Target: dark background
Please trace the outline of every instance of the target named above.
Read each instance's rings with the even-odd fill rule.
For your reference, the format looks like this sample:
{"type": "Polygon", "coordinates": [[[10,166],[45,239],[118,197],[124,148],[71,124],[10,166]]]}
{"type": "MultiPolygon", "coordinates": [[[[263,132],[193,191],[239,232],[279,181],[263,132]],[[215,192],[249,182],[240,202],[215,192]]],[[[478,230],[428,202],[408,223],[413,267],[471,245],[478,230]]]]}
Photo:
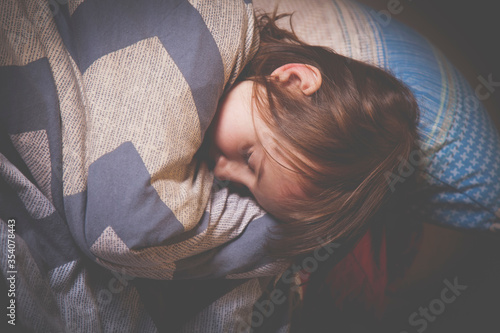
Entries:
{"type": "MultiPolygon", "coordinates": [[[[407,5],[410,10],[405,14],[414,16],[414,18],[407,18],[416,24],[419,19],[422,25],[428,25],[430,30],[434,28],[443,36],[426,36],[449,57],[451,61],[459,63],[459,69],[462,63],[466,62],[471,66],[465,74],[474,89],[479,83],[476,78],[480,75],[486,79],[491,74],[494,82],[500,82],[500,33],[499,2],[488,0],[463,1],[441,0],[401,0],[402,6],[407,5]]],[[[484,101],[492,111],[490,105],[495,105],[495,114],[500,113],[500,87],[497,87],[489,99],[484,101]]],[[[374,1],[379,5],[381,1],[374,1]]]]}
{"type": "MultiPolygon", "coordinates": [[[[440,0],[413,0],[408,1],[409,5],[414,7],[423,17],[438,28],[444,34],[450,37],[450,42],[456,46],[462,53],[463,57],[470,62],[477,75],[481,75],[486,79],[491,73],[494,82],[500,82],[500,19],[499,2],[488,0],[462,1],[440,0]]],[[[491,94],[498,107],[500,104],[500,86],[491,94]]]]}
{"type": "MultiPolygon", "coordinates": [[[[497,1],[487,0],[460,0],[456,1],[448,0],[356,0],[371,7],[378,11],[383,10],[387,11],[391,7],[396,7],[400,12],[391,18],[400,21],[416,30],[428,39],[459,69],[474,89],[482,83],[477,79],[480,75],[487,80],[490,74],[493,82],[500,84],[500,21],[497,1]]],[[[482,101],[496,125],[500,130],[500,86],[497,86],[487,99],[482,101]]],[[[481,87],[481,93],[484,94],[488,91],[481,87]]]]}
{"type": "MultiPolygon", "coordinates": [[[[491,75],[492,81],[500,83],[500,2],[489,0],[399,0],[404,8],[402,13],[393,17],[413,27],[425,36],[449,58],[452,63],[460,69],[474,90],[479,84],[478,75],[486,79],[491,75]]],[[[441,279],[437,278],[425,288],[420,289],[412,295],[408,295],[408,299],[414,299],[414,305],[404,307],[385,318],[386,327],[381,332],[400,332],[405,330],[414,333],[416,328],[408,326],[408,314],[417,310],[419,306],[426,305],[439,294],[443,287],[442,278],[458,276],[469,288],[462,298],[447,308],[444,313],[425,329],[425,333],[466,333],[470,332],[487,333],[500,332],[500,286],[499,282],[500,272],[500,250],[498,239],[490,239],[479,237],[466,246],[449,269],[444,270],[441,279]]],[[[499,85],[483,103],[500,131],[500,87],[499,85]]],[[[383,9],[390,0],[370,0],[363,3],[373,2],[373,8],[383,9]]]]}

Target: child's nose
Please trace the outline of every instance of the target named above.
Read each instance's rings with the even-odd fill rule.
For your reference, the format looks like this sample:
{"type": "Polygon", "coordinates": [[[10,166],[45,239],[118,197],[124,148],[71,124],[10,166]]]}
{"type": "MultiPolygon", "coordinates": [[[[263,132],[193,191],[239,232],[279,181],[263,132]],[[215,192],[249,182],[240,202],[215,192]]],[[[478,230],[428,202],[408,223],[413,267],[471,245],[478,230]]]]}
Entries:
{"type": "Polygon", "coordinates": [[[242,184],[248,187],[249,180],[244,171],[244,163],[227,159],[225,156],[221,155],[217,160],[214,169],[214,176],[221,180],[227,180],[238,183],[242,184]]]}
{"type": "Polygon", "coordinates": [[[227,167],[228,161],[224,156],[220,155],[216,158],[215,162],[214,171],[215,178],[216,177],[221,180],[229,180],[228,177],[228,172],[227,167]]]}

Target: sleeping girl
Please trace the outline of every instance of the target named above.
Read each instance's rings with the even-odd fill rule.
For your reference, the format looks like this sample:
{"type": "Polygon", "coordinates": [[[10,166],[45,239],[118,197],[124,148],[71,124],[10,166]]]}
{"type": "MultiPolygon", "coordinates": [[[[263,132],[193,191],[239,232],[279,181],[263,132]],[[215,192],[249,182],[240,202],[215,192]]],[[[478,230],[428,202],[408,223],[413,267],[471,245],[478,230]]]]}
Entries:
{"type": "Polygon", "coordinates": [[[408,160],[409,154],[417,149],[417,125],[419,113],[416,101],[409,89],[391,74],[375,66],[345,57],[323,47],[304,44],[291,32],[278,28],[276,21],[289,15],[261,15],[258,21],[260,32],[260,47],[235,84],[221,99],[216,117],[212,123],[209,135],[211,142],[210,154],[215,176],[246,187],[264,209],[281,221],[280,238],[273,242],[272,253],[279,257],[289,257],[312,251],[318,246],[318,238],[333,240],[345,239],[355,234],[383,204],[391,193],[387,177],[395,171],[401,160],[408,160]]]}

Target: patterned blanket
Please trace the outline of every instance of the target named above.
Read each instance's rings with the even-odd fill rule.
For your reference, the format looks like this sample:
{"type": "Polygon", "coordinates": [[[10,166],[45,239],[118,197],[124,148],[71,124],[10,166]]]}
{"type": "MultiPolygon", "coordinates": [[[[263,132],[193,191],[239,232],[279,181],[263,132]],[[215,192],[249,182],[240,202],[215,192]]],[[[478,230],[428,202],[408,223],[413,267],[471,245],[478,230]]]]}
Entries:
{"type": "MultiPolygon", "coordinates": [[[[263,248],[275,222],[251,199],[238,196],[214,180],[205,163],[195,157],[224,89],[232,84],[258,46],[252,4],[244,1],[120,1],[106,0],[65,1],[9,0],[0,3],[1,40],[0,49],[1,112],[0,117],[0,227],[2,275],[6,278],[13,274],[15,281],[15,315],[18,325],[39,332],[109,332],[154,331],[159,328],[147,306],[152,307],[152,279],[164,281],[153,291],[171,293],[173,289],[184,288],[184,294],[176,294],[179,302],[195,285],[167,284],[168,280],[223,278],[236,280],[216,289],[220,292],[211,296],[206,311],[217,309],[219,317],[197,314],[212,323],[213,331],[231,331],[236,317],[248,321],[253,305],[271,278],[284,270],[286,263],[270,261],[263,248]],[[14,260],[8,261],[7,253],[11,247],[14,260]]],[[[200,320],[194,320],[181,330],[192,332],[200,320]]],[[[176,322],[175,311],[169,320],[176,322]]]]}

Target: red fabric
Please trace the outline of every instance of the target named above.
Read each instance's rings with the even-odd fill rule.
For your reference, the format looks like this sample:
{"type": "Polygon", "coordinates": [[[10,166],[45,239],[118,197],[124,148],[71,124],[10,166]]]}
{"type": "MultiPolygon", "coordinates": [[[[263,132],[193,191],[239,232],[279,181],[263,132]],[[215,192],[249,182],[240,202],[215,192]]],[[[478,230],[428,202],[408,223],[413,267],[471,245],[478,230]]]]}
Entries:
{"type": "Polygon", "coordinates": [[[385,231],[382,235],[381,247],[379,252],[378,259],[379,265],[374,259],[374,254],[372,250],[372,232],[367,232],[351,252],[330,271],[325,281],[337,307],[341,309],[346,305],[361,307],[366,311],[375,314],[378,318],[382,315],[385,309],[385,293],[388,283],[386,253],[385,231]]]}
{"type": "MultiPolygon", "coordinates": [[[[396,224],[389,228],[384,228],[378,232],[370,230],[362,237],[351,252],[330,270],[321,288],[328,291],[337,309],[347,308],[352,311],[361,311],[380,319],[383,315],[386,307],[386,294],[392,291],[391,286],[398,280],[404,277],[405,273],[410,266],[421,244],[422,228],[421,224],[410,225],[406,224],[396,224]]],[[[303,283],[303,293],[307,294],[307,282],[309,277],[306,272],[301,272],[300,276],[303,283]]]]}

